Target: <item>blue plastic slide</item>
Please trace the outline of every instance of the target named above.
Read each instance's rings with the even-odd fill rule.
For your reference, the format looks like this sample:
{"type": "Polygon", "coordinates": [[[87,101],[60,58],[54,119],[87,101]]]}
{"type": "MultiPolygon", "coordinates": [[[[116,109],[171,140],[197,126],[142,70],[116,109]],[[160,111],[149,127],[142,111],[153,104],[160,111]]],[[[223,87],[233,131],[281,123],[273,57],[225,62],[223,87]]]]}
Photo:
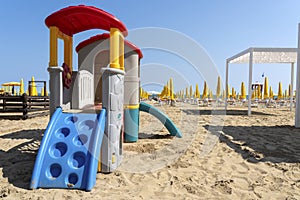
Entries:
{"type": "Polygon", "coordinates": [[[162,112],[156,108],[144,102],[141,102],[140,105],[139,110],[151,114],[161,121],[167,129],[172,136],[176,136],[177,137],[182,138],[182,134],[180,131],[171,120],[169,117],[162,112]]]}
{"type": "Polygon", "coordinates": [[[38,153],[33,171],[30,188],[32,189],[41,188],[75,188],[90,191],[96,183],[96,178],[98,162],[102,140],[104,134],[106,109],[103,109],[100,114],[92,113],[64,113],[61,108],[57,108],[51,119],[45,132],[38,153]]]}

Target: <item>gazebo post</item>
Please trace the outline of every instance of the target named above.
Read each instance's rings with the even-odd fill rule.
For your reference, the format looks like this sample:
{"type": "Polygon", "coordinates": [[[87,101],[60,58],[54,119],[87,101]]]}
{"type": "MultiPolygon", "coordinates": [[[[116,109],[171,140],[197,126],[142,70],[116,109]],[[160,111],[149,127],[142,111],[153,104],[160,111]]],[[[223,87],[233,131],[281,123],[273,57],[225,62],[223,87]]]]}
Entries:
{"type": "Polygon", "coordinates": [[[225,88],[226,88],[225,91],[225,109],[227,112],[227,103],[228,95],[227,91],[228,79],[228,73],[229,63],[227,59],[226,64],[226,73],[225,88]]]}
{"type": "Polygon", "coordinates": [[[248,89],[248,116],[252,115],[251,114],[251,101],[252,91],[251,87],[252,81],[252,73],[253,69],[252,71],[253,65],[253,48],[250,49],[249,64],[249,74],[248,89]]]}
{"type": "Polygon", "coordinates": [[[298,40],[297,57],[297,70],[296,87],[296,105],[295,122],[295,127],[298,128],[300,127],[300,118],[299,114],[300,110],[300,79],[299,75],[300,77],[300,22],[298,25],[298,40]]]}
{"type": "Polygon", "coordinates": [[[291,66],[291,84],[290,99],[290,111],[292,111],[293,105],[293,92],[294,78],[294,64],[292,61],[291,66]]]}

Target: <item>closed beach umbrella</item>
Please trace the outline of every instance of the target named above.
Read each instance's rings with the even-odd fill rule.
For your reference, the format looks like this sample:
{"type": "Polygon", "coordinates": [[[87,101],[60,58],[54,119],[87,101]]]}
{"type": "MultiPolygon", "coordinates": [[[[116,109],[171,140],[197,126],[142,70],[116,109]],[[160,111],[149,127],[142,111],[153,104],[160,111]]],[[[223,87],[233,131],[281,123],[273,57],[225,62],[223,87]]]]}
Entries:
{"type": "Polygon", "coordinates": [[[174,79],[170,78],[170,99],[173,100],[174,100],[174,89],[173,80],[174,79]]]}
{"type": "Polygon", "coordinates": [[[265,77],[264,84],[264,99],[270,98],[269,97],[268,89],[269,89],[268,83],[268,79],[269,78],[265,77]]]}
{"type": "Polygon", "coordinates": [[[37,90],[35,82],[34,76],[32,76],[31,81],[31,88],[30,86],[31,91],[30,92],[31,96],[37,96],[37,90]]]}
{"type": "Polygon", "coordinates": [[[208,88],[205,80],[204,82],[204,86],[203,90],[202,99],[204,99],[208,98],[208,88]]]}
{"type": "Polygon", "coordinates": [[[261,99],[262,96],[261,91],[261,85],[258,85],[257,90],[257,98],[260,99],[261,99]]]}
{"type": "Polygon", "coordinates": [[[222,99],[225,100],[226,96],[226,92],[227,91],[223,90],[222,95],[222,99]]]}
{"type": "Polygon", "coordinates": [[[189,98],[188,87],[186,87],[186,98],[189,98]]]}
{"type": "Polygon", "coordinates": [[[227,97],[230,98],[231,96],[230,91],[230,87],[228,83],[227,88],[227,97]]]}
{"type": "Polygon", "coordinates": [[[242,82],[241,85],[241,94],[240,99],[246,99],[246,88],[244,82],[242,82]]]}
{"type": "Polygon", "coordinates": [[[190,96],[191,100],[193,96],[193,92],[192,85],[190,85],[190,96]]]}
{"type": "Polygon", "coordinates": [[[284,93],[284,98],[286,99],[288,96],[288,90],[286,89],[284,93]]]}
{"type": "Polygon", "coordinates": [[[213,97],[212,90],[209,90],[209,99],[213,99],[213,97]]]}
{"type": "Polygon", "coordinates": [[[221,80],[219,75],[218,77],[217,83],[216,94],[216,98],[218,99],[221,95],[221,80]]]}
{"type": "Polygon", "coordinates": [[[272,99],[274,98],[272,87],[270,85],[269,94],[269,98],[272,99]]]}
{"type": "Polygon", "coordinates": [[[232,94],[231,94],[233,99],[236,99],[236,96],[234,87],[232,87],[232,94]]]}
{"type": "Polygon", "coordinates": [[[253,101],[256,97],[256,92],[257,90],[255,86],[254,87],[254,91],[252,93],[251,98],[253,101]]]}
{"type": "Polygon", "coordinates": [[[283,97],[282,85],[281,82],[279,82],[278,93],[277,99],[282,99],[283,97]]]}
{"type": "Polygon", "coordinates": [[[24,82],[22,78],[20,81],[20,94],[21,96],[24,92],[24,82]]]}
{"type": "Polygon", "coordinates": [[[170,85],[170,81],[168,81],[167,84],[167,96],[166,94],[167,98],[170,98],[171,94],[170,85]]]}
{"type": "Polygon", "coordinates": [[[165,85],[161,94],[162,99],[163,98],[166,98],[167,94],[167,90],[168,90],[166,85],[165,85]]]}
{"type": "Polygon", "coordinates": [[[292,98],[292,93],[291,84],[289,84],[288,95],[289,98],[292,98]]]}
{"type": "Polygon", "coordinates": [[[199,99],[200,98],[200,94],[198,84],[196,84],[195,97],[199,99]]]}

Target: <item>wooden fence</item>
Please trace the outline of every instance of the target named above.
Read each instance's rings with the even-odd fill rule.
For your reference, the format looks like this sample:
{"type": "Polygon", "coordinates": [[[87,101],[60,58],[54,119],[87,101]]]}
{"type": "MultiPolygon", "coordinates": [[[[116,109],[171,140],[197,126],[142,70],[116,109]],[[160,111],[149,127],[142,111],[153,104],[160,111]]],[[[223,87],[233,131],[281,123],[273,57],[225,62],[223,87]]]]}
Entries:
{"type": "Polygon", "coordinates": [[[49,96],[29,96],[25,93],[21,96],[0,96],[0,113],[22,113],[21,117],[26,120],[28,117],[29,112],[34,112],[38,111],[49,110],[49,96]]]}

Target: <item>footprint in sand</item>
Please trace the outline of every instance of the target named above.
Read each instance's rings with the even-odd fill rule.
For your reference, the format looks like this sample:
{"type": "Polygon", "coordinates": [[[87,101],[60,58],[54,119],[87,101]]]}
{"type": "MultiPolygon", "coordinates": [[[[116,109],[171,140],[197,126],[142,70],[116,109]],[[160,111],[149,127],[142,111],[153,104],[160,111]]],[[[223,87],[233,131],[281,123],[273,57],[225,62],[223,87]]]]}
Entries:
{"type": "Polygon", "coordinates": [[[212,188],[217,190],[217,191],[222,193],[225,194],[232,194],[232,187],[229,186],[233,183],[233,180],[231,179],[229,180],[224,180],[216,181],[214,185],[210,187],[212,187],[212,188]]]}
{"type": "Polygon", "coordinates": [[[286,172],[284,172],[284,175],[288,180],[296,182],[299,182],[300,178],[300,170],[299,166],[293,167],[295,166],[289,168],[289,170],[288,168],[286,172]]]}

